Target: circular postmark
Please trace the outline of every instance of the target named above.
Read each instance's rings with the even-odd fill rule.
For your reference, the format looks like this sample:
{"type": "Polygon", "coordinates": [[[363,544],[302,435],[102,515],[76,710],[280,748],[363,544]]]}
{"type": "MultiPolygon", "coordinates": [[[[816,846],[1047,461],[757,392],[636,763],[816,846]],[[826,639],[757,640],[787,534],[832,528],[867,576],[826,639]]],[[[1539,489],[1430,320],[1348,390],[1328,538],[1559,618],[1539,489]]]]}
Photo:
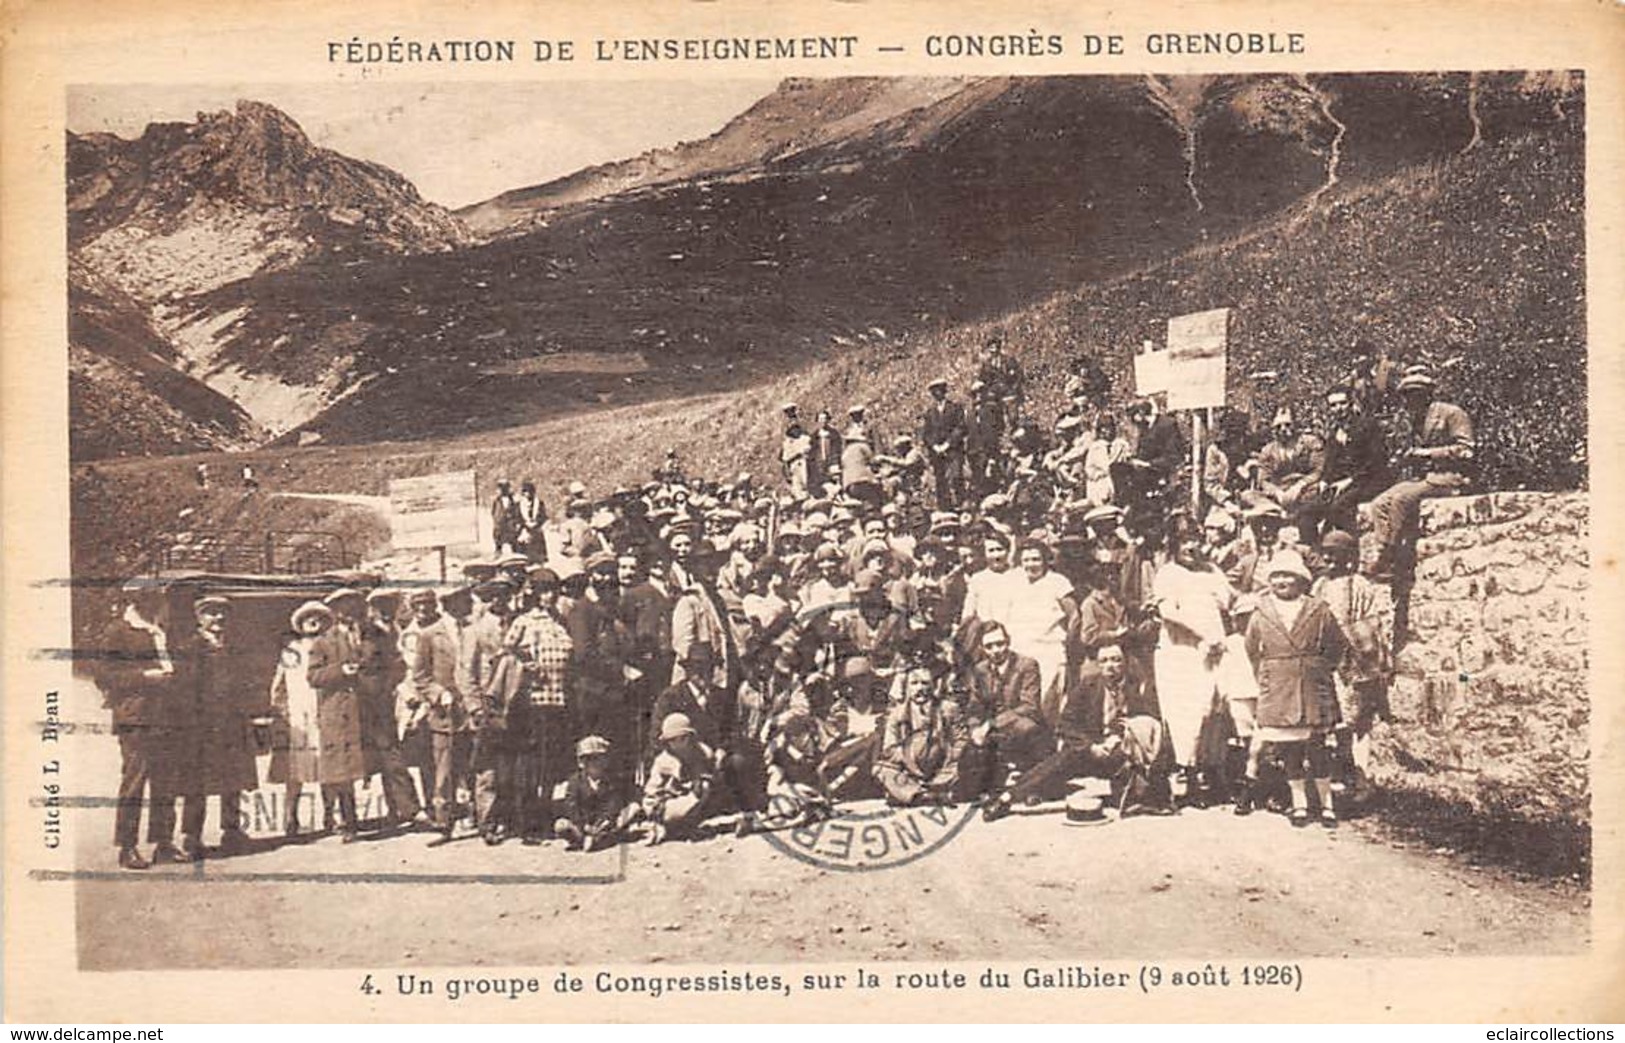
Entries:
{"type": "Polygon", "coordinates": [[[847,872],[866,872],[899,867],[934,853],[950,842],[975,817],[976,805],[970,802],[962,807],[937,806],[893,807],[875,802],[878,806],[865,809],[855,806],[839,806],[831,817],[795,828],[760,834],[780,852],[819,868],[847,872]]]}

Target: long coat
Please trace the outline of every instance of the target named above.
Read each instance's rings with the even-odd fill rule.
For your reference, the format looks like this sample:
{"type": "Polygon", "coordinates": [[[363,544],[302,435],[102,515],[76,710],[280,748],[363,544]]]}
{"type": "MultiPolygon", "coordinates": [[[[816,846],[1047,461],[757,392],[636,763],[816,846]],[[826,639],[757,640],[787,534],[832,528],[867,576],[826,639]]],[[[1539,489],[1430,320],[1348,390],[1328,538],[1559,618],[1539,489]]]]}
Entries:
{"type": "Polygon", "coordinates": [[[358,653],[362,669],[356,678],[364,743],[369,751],[369,774],[382,769],[382,751],[393,749],[398,742],[394,712],[397,689],[407,673],[399,647],[399,637],[395,628],[387,623],[369,621],[362,626],[358,653]]]}
{"type": "Polygon", "coordinates": [[[346,627],[335,624],[311,643],[307,677],[317,696],[319,741],[318,758],[319,783],[340,785],[366,777],[366,766],[362,735],[357,677],[343,673],[345,663],[361,665],[361,646],[355,635],[346,627]]]}
{"type": "Polygon", "coordinates": [[[922,415],[920,427],[920,437],[925,449],[932,457],[957,455],[964,452],[968,435],[966,414],[962,404],[945,399],[940,405],[934,403],[927,407],[922,415]],[[938,446],[945,446],[939,453],[938,446]]]}
{"type": "Polygon", "coordinates": [[[1252,613],[1245,636],[1246,649],[1256,671],[1259,693],[1256,718],[1261,727],[1294,727],[1327,728],[1336,723],[1338,712],[1333,676],[1345,650],[1345,639],[1327,604],[1316,597],[1306,596],[1297,618],[1289,629],[1283,622],[1273,597],[1260,598],[1258,608],[1252,613]]]}
{"type": "Polygon", "coordinates": [[[238,653],[227,647],[213,646],[200,639],[189,647],[183,683],[196,693],[196,731],[199,756],[195,764],[183,768],[191,785],[181,792],[213,794],[255,789],[258,783],[251,719],[257,714],[262,701],[246,682],[245,671],[240,668],[238,653]]]}

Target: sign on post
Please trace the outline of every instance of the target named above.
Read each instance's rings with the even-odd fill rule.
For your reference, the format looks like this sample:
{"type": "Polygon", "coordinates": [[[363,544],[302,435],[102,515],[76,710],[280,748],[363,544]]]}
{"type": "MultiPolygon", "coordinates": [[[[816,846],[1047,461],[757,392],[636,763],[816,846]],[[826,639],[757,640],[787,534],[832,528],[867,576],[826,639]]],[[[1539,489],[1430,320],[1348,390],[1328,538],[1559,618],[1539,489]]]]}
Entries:
{"type": "Polygon", "coordinates": [[[477,544],[481,540],[475,473],[471,470],[392,480],[389,484],[389,503],[393,546],[397,549],[416,549],[477,544]]]}
{"type": "Polygon", "coordinates": [[[1137,396],[1146,397],[1169,390],[1168,351],[1158,351],[1148,339],[1143,345],[1143,350],[1134,357],[1135,388],[1137,396]]]}
{"type": "Polygon", "coordinates": [[[1199,409],[1224,406],[1225,402],[1228,307],[1175,317],[1168,320],[1167,343],[1168,409],[1199,409]]]}

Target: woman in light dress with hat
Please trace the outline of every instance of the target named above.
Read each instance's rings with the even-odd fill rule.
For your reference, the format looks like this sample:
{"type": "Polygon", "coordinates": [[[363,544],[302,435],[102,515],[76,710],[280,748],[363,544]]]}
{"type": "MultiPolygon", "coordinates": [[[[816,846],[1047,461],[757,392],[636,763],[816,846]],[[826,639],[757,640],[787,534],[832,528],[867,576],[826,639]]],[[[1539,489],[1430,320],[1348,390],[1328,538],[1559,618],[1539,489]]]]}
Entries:
{"type": "Polygon", "coordinates": [[[289,619],[295,636],[283,649],[271,687],[271,702],[280,733],[274,740],[267,782],[286,786],[285,833],[291,837],[299,832],[299,803],[304,784],[320,782],[319,754],[320,740],[318,697],[308,675],[311,647],[333,622],[334,614],[323,602],[311,600],[298,606],[289,619]]]}

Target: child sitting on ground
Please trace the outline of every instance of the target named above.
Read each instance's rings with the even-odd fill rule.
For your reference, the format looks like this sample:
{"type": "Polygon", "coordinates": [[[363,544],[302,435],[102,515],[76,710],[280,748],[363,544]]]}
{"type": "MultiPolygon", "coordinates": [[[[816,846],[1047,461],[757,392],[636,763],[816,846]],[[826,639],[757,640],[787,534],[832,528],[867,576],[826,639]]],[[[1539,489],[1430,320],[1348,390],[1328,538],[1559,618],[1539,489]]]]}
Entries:
{"type": "Polygon", "coordinates": [[[563,793],[558,805],[561,814],[554,824],[554,834],[565,840],[568,849],[590,852],[610,847],[620,842],[624,830],[636,809],[636,805],[627,805],[618,789],[608,775],[610,743],[599,735],[587,735],[576,746],[578,769],[563,785],[563,793]]]}

